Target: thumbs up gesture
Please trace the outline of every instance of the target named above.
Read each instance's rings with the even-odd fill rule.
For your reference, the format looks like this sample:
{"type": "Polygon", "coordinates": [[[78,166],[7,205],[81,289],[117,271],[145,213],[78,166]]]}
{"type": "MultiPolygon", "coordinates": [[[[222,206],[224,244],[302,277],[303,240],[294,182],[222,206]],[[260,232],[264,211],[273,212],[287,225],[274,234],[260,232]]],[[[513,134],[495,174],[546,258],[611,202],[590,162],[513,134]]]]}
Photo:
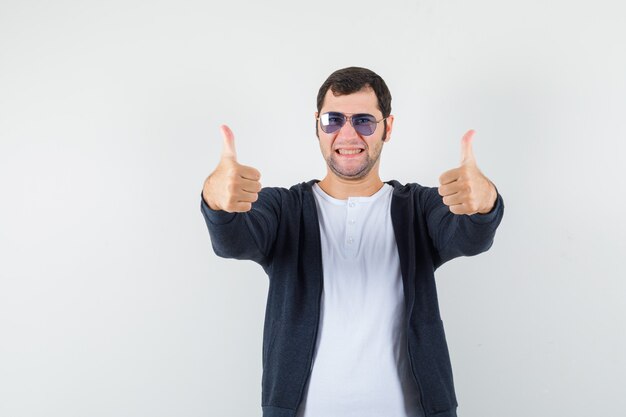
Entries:
{"type": "Polygon", "coordinates": [[[493,207],[497,197],[497,193],[495,187],[491,181],[478,169],[472,147],[472,142],[475,131],[469,130],[463,137],[461,143],[461,162],[459,167],[445,172],[439,178],[440,185],[438,189],[439,194],[443,197],[443,201],[449,208],[451,212],[458,215],[463,214],[471,215],[478,213],[484,214],[489,212],[493,207]]]}
{"type": "Polygon", "coordinates": [[[257,169],[239,164],[237,160],[233,133],[228,126],[222,125],[220,129],[223,137],[223,148],[219,164],[204,182],[202,196],[211,209],[232,212],[246,212],[252,209],[252,205],[258,198],[258,194],[261,189],[260,179],[261,175],[257,169]]]}

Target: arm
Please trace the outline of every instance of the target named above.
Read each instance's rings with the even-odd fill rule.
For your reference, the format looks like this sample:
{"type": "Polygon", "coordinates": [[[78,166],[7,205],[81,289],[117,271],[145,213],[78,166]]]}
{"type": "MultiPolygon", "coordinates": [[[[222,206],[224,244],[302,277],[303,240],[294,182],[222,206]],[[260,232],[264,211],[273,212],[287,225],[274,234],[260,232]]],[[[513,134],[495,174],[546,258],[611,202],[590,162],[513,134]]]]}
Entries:
{"type": "Polygon", "coordinates": [[[251,210],[241,213],[229,212],[211,209],[203,198],[201,204],[201,210],[208,228],[214,252],[221,257],[228,258],[252,260],[264,266],[268,264],[271,251],[276,237],[280,214],[280,193],[273,188],[265,188],[259,192],[257,201],[252,204],[251,210]]]}
{"type": "Polygon", "coordinates": [[[440,258],[441,263],[458,256],[471,256],[487,250],[491,246],[495,232],[502,218],[504,206],[503,201],[494,184],[478,169],[472,147],[474,131],[470,130],[464,136],[462,140],[462,155],[460,167],[444,172],[440,178],[440,185],[439,189],[431,188],[426,191],[423,199],[429,233],[440,258]]]}
{"type": "Polygon", "coordinates": [[[226,126],[221,127],[224,144],[220,161],[217,167],[205,181],[203,186],[201,208],[210,234],[213,247],[216,254],[223,257],[252,260],[265,265],[276,235],[280,210],[279,193],[271,189],[261,190],[260,173],[254,168],[242,165],[237,162],[233,132],[226,126]]]}
{"type": "Polygon", "coordinates": [[[488,250],[492,245],[496,230],[502,219],[504,211],[504,204],[501,196],[496,190],[496,197],[493,207],[488,213],[482,214],[478,213],[470,215],[460,214],[454,214],[444,202],[437,188],[424,188],[421,201],[423,205],[422,209],[426,219],[428,231],[439,259],[437,263],[437,267],[447,261],[459,256],[473,256],[488,250]]]}

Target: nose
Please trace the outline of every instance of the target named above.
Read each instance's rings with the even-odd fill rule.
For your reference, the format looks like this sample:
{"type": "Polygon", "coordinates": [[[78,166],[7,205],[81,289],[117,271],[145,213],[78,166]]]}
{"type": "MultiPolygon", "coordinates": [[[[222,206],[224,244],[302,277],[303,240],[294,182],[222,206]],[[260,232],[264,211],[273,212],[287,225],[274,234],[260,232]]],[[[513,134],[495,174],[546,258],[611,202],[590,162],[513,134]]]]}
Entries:
{"type": "Polygon", "coordinates": [[[343,125],[339,131],[338,136],[339,137],[348,139],[358,137],[358,133],[357,133],[352,125],[351,120],[346,120],[345,124],[343,125]]]}

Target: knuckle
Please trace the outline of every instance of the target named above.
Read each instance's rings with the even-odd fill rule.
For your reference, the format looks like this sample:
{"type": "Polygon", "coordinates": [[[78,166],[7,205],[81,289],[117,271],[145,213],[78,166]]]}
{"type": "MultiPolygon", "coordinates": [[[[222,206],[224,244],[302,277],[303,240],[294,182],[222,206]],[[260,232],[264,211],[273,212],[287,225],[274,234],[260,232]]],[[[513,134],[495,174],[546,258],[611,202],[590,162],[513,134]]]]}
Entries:
{"type": "Polygon", "coordinates": [[[237,184],[233,181],[231,181],[227,184],[226,189],[227,193],[230,194],[234,194],[237,190],[237,184]]]}
{"type": "Polygon", "coordinates": [[[237,201],[232,195],[228,195],[224,200],[224,206],[229,208],[232,209],[236,206],[237,201]]]}
{"type": "Polygon", "coordinates": [[[233,164],[228,166],[227,171],[228,175],[234,177],[239,175],[239,167],[236,165],[233,164]]]}
{"type": "Polygon", "coordinates": [[[224,175],[224,177],[226,180],[227,181],[234,181],[234,180],[236,177],[232,170],[227,170],[224,175]]]}

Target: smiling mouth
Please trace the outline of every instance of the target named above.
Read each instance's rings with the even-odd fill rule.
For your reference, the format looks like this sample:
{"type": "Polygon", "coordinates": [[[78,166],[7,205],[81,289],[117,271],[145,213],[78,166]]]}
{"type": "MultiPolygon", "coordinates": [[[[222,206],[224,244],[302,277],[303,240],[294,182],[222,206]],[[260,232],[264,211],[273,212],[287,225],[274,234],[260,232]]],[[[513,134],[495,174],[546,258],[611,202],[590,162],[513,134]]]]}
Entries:
{"type": "Polygon", "coordinates": [[[335,152],[341,155],[354,155],[363,152],[363,149],[339,149],[335,151],[335,152]]]}

